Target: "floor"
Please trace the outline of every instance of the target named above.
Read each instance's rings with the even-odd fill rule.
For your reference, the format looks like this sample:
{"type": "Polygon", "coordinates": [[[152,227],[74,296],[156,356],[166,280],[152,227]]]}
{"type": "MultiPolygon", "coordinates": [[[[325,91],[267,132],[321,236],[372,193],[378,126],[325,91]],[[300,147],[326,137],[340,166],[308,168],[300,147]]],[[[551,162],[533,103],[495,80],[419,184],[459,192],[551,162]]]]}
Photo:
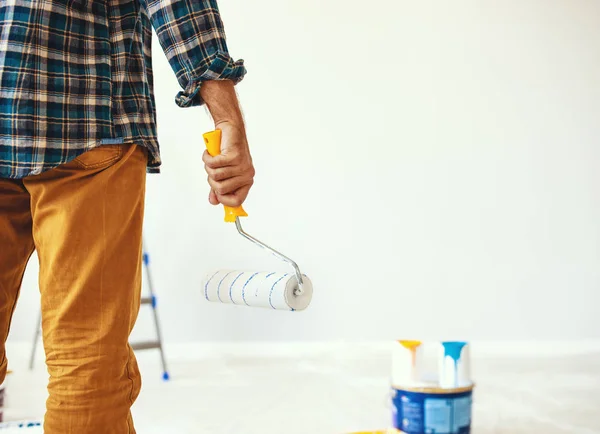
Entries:
{"type": "MultiPolygon", "coordinates": [[[[169,356],[171,381],[162,382],[157,353],[147,352],[139,356],[144,379],[143,391],[133,410],[139,434],[230,434],[234,433],[253,434],[342,434],[356,431],[382,429],[389,424],[389,353],[382,346],[323,346],[295,351],[236,350],[235,346],[173,351],[169,356]]],[[[598,406],[600,399],[600,351],[587,354],[557,355],[542,357],[520,357],[474,356],[473,364],[476,382],[473,429],[474,434],[585,434],[600,433],[598,406]]],[[[8,407],[5,412],[5,420],[38,419],[43,416],[46,374],[41,364],[32,372],[14,367],[26,363],[26,356],[17,354],[10,359],[14,373],[8,384],[8,407]]],[[[15,433],[42,432],[27,428],[15,433]]],[[[6,434],[13,430],[0,430],[6,434]]]]}

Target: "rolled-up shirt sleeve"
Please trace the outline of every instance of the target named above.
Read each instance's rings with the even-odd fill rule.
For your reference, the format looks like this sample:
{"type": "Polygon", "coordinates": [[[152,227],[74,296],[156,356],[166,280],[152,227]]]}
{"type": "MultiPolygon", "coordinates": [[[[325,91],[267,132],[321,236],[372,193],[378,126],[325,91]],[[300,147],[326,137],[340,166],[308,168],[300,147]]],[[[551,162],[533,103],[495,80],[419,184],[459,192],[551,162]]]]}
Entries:
{"type": "Polygon", "coordinates": [[[199,90],[205,80],[231,80],[236,84],[244,78],[246,71],[243,60],[234,60],[229,53],[223,24],[216,0],[146,0],[149,15],[163,50],[183,90],[176,95],[175,102],[181,107],[202,106],[203,102],[199,90]]]}

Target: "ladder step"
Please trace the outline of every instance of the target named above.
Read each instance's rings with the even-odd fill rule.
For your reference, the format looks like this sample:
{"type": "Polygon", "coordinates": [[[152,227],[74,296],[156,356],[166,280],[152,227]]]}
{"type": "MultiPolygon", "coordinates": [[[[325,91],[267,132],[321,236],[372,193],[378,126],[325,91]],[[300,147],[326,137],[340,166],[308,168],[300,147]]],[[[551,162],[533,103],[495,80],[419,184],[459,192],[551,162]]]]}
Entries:
{"type": "Polygon", "coordinates": [[[134,351],[141,350],[153,349],[157,349],[161,348],[161,343],[158,341],[150,341],[146,342],[141,342],[133,344],[131,344],[131,346],[134,351]]]}
{"type": "Polygon", "coordinates": [[[153,298],[151,297],[142,297],[141,300],[141,304],[144,305],[149,304],[153,304],[153,298]]]}

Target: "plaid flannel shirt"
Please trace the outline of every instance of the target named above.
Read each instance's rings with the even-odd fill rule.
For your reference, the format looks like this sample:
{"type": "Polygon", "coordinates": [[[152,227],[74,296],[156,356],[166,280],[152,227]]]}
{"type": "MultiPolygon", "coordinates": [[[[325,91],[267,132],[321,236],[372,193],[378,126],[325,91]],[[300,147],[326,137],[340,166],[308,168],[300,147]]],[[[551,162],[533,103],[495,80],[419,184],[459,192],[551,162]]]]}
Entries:
{"type": "Polygon", "coordinates": [[[19,178],[37,174],[73,159],[85,151],[104,144],[134,143],[147,147],[149,151],[148,172],[157,172],[161,162],[156,131],[156,119],[151,56],[152,27],[154,27],[163,50],[183,90],[176,97],[176,103],[182,107],[202,105],[199,89],[204,80],[229,79],[239,83],[246,73],[243,60],[234,61],[229,55],[223,26],[216,0],[3,0],[0,4],[0,178],[19,178]]]}

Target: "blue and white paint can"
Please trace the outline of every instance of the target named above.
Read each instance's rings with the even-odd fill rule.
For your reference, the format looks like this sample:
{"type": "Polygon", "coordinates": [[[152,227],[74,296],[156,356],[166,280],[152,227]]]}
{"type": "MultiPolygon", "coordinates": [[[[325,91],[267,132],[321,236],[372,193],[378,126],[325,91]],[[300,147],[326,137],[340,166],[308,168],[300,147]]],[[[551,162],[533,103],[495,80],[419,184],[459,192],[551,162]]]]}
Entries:
{"type": "Polygon", "coordinates": [[[470,434],[474,383],[471,377],[470,362],[470,349],[467,341],[448,341],[426,342],[411,340],[403,340],[395,343],[392,361],[392,413],[393,427],[404,434],[470,434]]]}
{"type": "Polygon", "coordinates": [[[411,390],[393,389],[392,397],[393,427],[405,434],[471,434],[472,402],[473,386],[455,389],[429,388],[420,388],[411,390]]]}
{"type": "Polygon", "coordinates": [[[472,385],[470,365],[470,349],[467,342],[457,341],[443,341],[439,347],[440,351],[439,356],[439,386],[443,388],[454,388],[467,387],[472,385]]]}

